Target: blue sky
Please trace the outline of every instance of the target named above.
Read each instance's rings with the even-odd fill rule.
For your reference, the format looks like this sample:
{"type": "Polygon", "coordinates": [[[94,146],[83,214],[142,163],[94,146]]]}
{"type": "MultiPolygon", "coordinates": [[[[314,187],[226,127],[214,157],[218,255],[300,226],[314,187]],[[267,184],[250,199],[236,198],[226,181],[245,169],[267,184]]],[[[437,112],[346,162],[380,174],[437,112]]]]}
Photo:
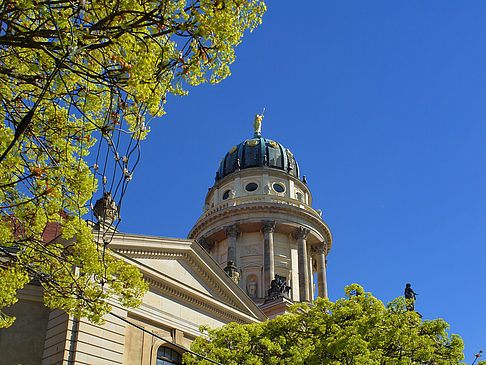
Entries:
{"type": "Polygon", "coordinates": [[[313,194],[314,208],[323,210],[323,217],[333,232],[333,246],[328,258],[328,282],[331,300],[342,297],[345,285],[356,282],[386,303],[401,295],[408,281],[419,295],[416,308],[427,319],[442,318],[451,325],[450,333],[458,333],[465,341],[465,361],[471,364],[477,351],[486,349],[486,253],[486,173],[484,168],[486,127],[486,1],[315,1],[301,2],[282,0],[269,2],[262,26],[247,35],[239,46],[231,77],[216,86],[206,85],[191,89],[188,97],[167,99],[167,115],[151,123],[152,132],[142,147],[142,157],[124,201],[120,231],[172,237],[185,237],[201,213],[205,194],[212,184],[220,160],[231,147],[252,135],[253,115],[266,107],[262,136],[277,140],[293,152],[313,194]]]}

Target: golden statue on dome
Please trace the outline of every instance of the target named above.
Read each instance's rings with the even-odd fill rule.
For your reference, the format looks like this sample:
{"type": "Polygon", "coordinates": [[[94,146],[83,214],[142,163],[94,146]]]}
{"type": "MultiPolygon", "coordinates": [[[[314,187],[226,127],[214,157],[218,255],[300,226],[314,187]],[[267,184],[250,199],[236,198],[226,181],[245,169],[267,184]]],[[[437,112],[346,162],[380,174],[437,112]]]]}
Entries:
{"type": "Polygon", "coordinates": [[[261,136],[261,127],[262,121],[264,116],[263,116],[265,109],[264,107],[261,115],[257,114],[255,116],[253,125],[254,129],[254,137],[258,137],[261,136]]]}

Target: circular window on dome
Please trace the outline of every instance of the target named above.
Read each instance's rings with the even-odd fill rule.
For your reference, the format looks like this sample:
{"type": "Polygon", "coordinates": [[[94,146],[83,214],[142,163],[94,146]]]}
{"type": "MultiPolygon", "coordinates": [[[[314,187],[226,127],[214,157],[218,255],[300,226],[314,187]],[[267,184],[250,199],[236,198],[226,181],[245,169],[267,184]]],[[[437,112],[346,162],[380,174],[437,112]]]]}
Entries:
{"type": "Polygon", "coordinates": [[[245,190],[250,192],[254,191],[258,188],[258,184],[254,183],[250,183],[245,186],[245,190]]]}
{"type": "Polygon", "coordinates": [[[223,200],[225,200],[229,198],[231,192],[232,191],[228,189],[228,190],[225,191],[222,197],[223,200]]]}
{"type": "Polygon", "coordinates": [[[274,183],[273,186],[273,188],[276,192],[281,193],[285,191],[285,189],[283,185],[279,183],[274,183]]]}

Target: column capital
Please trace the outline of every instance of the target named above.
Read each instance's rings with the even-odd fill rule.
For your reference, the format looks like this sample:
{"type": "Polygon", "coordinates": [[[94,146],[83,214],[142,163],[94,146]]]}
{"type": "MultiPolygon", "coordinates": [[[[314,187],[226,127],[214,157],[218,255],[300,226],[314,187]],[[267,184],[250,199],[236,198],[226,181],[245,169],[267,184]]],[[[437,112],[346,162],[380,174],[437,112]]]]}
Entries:
{"type": "Polygon", "coordinates": [[[275,221],[262,221],[262,227],[261,231],[264,233],[272,233],[274,232],[275,224],[276,224],[275,221]]]}
{"type": "Polygon", "coordinates": [[[311,246],[312,253],[321,254],[322,254],[326,255],[328,250],[326,243],[322,242],[321,243],[315,244],[311,246]]]}
{"type": "Polygon", "coordinates": [[[310,232],[310,230],[301,226],[293,233],[294,238],[299,239],[306,239],[308,235],[310,232]]]}
{"type": "Polygon", "coordinates": [[[200,245],[209,253],[210,252],[213,250],[215,244],[214,241],[210,240],[205,237],[202,237],[196,242],[200,245]]]}
{"type": "Polygon", "coordinates": [[[234,237],[236,238],[240,233],[240,231],[237,224],[232,224],[234,225],[231,225],[224,227],[225,232],[227,237],[234,237]]]}

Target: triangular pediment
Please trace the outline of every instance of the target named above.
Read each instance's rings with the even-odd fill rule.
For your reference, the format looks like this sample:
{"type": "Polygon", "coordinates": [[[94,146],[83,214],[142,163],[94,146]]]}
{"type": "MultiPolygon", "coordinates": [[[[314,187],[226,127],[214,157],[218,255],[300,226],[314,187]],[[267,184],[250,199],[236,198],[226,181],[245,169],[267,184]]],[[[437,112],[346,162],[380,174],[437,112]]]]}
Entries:
{"type": "Polygon", "coordinates": [[[195,242],[190,240],[123,234],[116,234],[110,244],[110,248],[121,256],[129,263],[138,267],[152,290],[178,301],[194,306],[230,321],[245,323],[266,320],[265,315],[241,289],[237,284],[232,281],[202,247],[195,242]]]}
{"type": "Polygon", "coordinates": [[[173,280],[178,281],[181,285],[189,287],[204,294],[212,296],[220,300],[224,300],[224,298],[218,290],[210,283],[209,283],[199,276],[196,270],[186,255],[182,255],[181,257],[165,257],[161,256],[148,258],[144,257],[136,258],[137,261],[143,265],[150,268],[156,272],[170,276],[173,280]]]}

